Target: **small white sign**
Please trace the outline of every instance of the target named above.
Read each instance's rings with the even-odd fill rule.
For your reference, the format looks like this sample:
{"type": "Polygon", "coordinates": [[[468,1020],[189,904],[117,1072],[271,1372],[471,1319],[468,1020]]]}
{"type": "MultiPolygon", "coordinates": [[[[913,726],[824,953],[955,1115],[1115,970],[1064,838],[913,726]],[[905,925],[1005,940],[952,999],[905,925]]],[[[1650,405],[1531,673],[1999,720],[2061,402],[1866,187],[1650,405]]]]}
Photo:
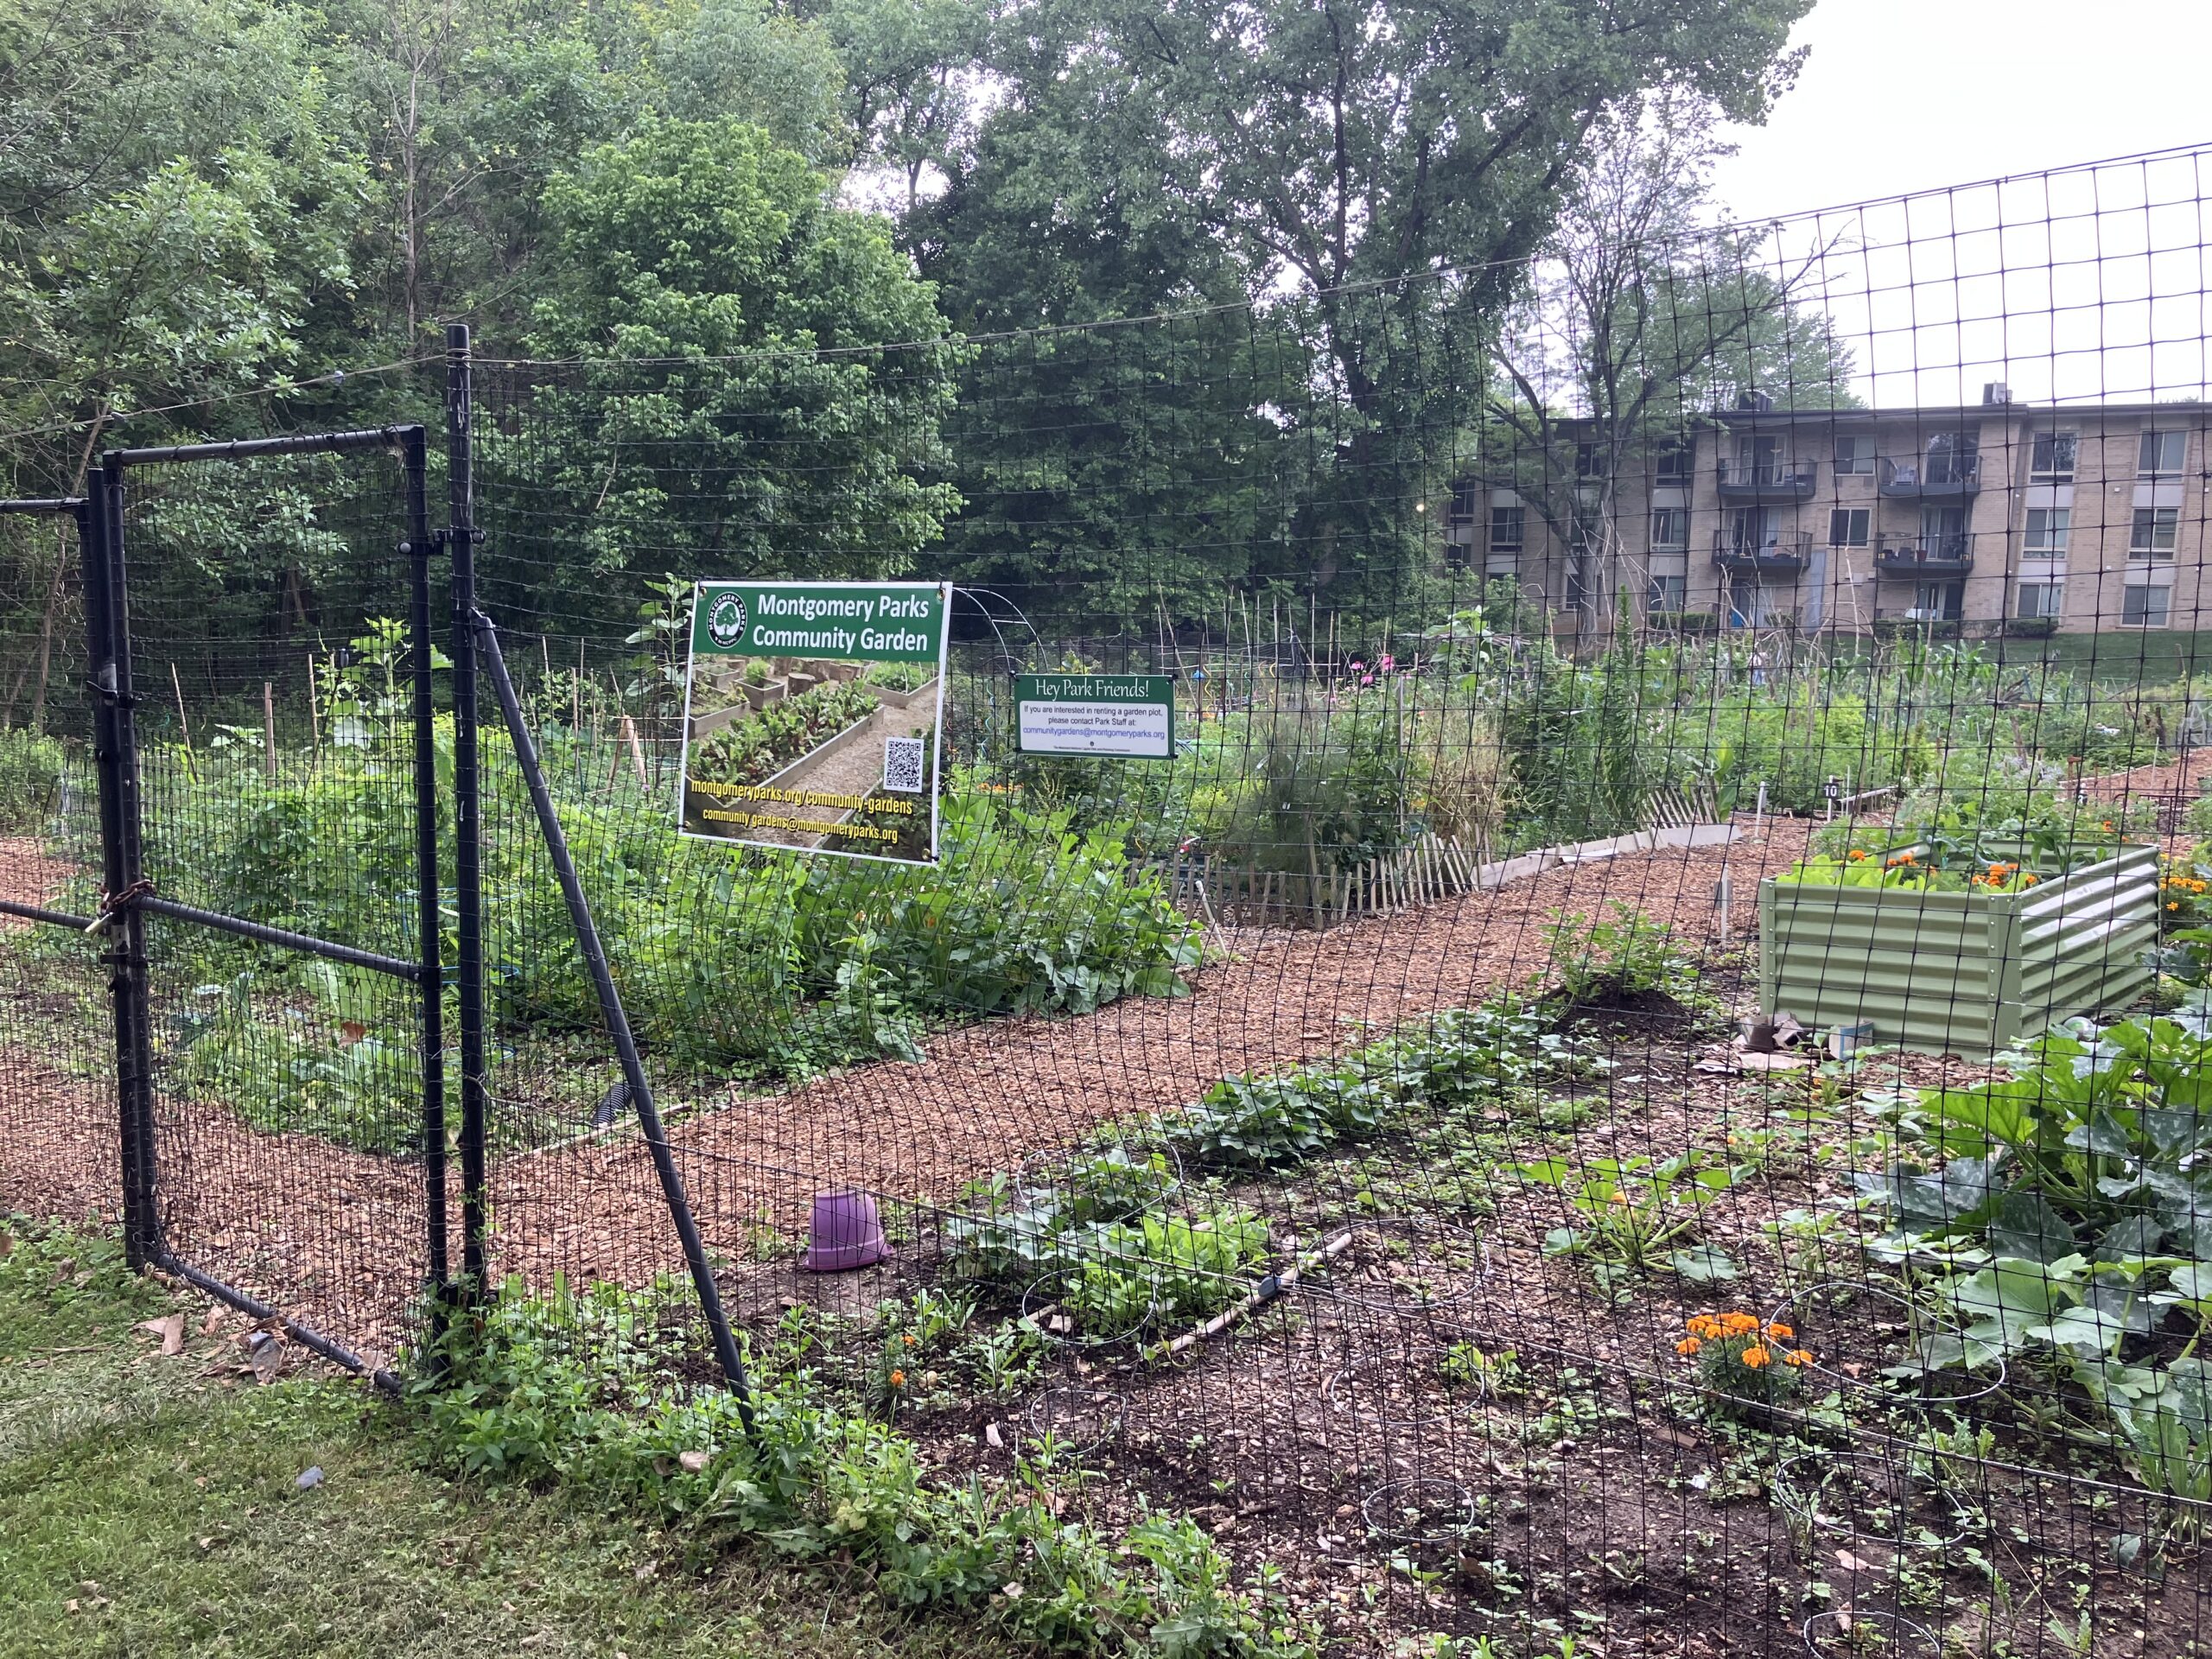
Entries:
{"type": "Polygon", "coordinates": [[[1020,748],[1026,753],[1107,755],[1135,758],[1167,758],[1173,753],[1170,709],[1160,703],[1118,704],[1090,702],[1025,701],[1020,706],[1020,748]]]}

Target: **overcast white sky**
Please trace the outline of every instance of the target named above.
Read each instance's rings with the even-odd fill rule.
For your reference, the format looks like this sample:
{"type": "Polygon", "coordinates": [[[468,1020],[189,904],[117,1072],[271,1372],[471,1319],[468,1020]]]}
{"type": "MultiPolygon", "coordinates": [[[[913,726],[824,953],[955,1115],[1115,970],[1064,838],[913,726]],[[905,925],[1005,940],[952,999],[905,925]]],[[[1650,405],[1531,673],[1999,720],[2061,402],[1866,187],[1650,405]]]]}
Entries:
{"type": "Polygon", "coordinates": [[[1734,219],[1764,220],[1905,194],[1910,200],[1790,220],[1778,248],[1814,264],[1798,293],[1827,311],[1855,352],[1859,395],[1881,406],[1976,401],[1986,381],[2006,381],[2021,398],[2139,400],[2207,396],[2212,315],[2212,108],[2202,90],[2212,54],[2212,3],[2194,0],[1822,0],[1794,37],[1812,50],[1796,86],[1764,127],[1738,130],[1738,154],[1717,170],[1716,192],[1734,219]],[[2205,149],[2153,162],[2082,170],[2086,162],[2186,145],[2205,149]],[[1996,188],[1952,188],[1994,178],[2012,181],[1996,188]]]}
{"type": "Polygon", "coordinates": [[[1796,85],[1764,127],[1739,130],[1740,154],[1719,169],[1719,191],[1736,218],[1761,218],[2212,139],[2212,105],[2205,96],[2212,64],[2212,6],[2202,0],[1821,0],[1792,37],[1811,51],[1796,85]]]}

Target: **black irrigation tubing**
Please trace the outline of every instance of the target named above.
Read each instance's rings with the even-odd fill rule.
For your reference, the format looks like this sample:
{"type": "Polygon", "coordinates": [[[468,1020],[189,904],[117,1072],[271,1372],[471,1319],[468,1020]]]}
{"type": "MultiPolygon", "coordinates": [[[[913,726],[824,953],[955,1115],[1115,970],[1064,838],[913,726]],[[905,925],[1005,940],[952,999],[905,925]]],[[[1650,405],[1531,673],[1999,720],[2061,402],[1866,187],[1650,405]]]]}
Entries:
{"type": "Polygon", "coordinates": [[[403,1379],[389,1370],[372,1367],[360,1357],[313,1329],[283,1314],[278,1309],[182,1261],[163,1246],[154,1252],[153,1265],[258,1320],[274,1321],[293,1342],[364,1377],[382,1390],[395,1396],[403,1392],[403,1379]]]}

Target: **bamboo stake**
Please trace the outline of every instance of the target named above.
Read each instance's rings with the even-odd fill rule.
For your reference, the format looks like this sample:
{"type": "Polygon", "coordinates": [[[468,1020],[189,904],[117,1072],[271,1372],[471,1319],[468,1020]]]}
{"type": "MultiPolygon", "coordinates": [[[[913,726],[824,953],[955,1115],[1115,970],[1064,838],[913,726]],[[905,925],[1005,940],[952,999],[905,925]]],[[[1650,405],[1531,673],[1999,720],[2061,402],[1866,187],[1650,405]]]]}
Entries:
{"type": "Polygon", "coordinates": [[[181,686],[181,681],[175,664],[172,662],[169,666],[182,736],[188,759],[195,758],[181,686]]]}
{"type": "Polygon", "coordinates": [[[1251,1313],[1275,1300],[1297,1284],[1306,1270],[1342,1254],[1351,1244],[1353,1234],[1348,1230],[1335,1236],[1317,1250],[1300,1255],[1284,1273],[1264,1279],[1240,1301],[1201,1325],[1160,1345],[1154,1352],[1154,1359],[1173,1357],[1219,1332],[1251,1313]]]}
{"type": "Polygon", "coordinates": [[[635,772],[641,788],[648,788],[645,760],[641,743],[634,721],[626,712],[621,718],[622,732],[627,741],[635,772]]]}
{"type": "Polygon", "coordinates": [[[273,683],[264,682],[264,747],[265,777],[273,785],[277,777],[277,763],[273,705],[273,683]]]}
{"type": "Polygon", "coordinates": [[[310,713],[312,743],[319,762],[320,745],[320,728],[318,701],[315,684],[315,664],[314,654],[309,652],[307,658],[307,674],[308,698],[310,713]]]}

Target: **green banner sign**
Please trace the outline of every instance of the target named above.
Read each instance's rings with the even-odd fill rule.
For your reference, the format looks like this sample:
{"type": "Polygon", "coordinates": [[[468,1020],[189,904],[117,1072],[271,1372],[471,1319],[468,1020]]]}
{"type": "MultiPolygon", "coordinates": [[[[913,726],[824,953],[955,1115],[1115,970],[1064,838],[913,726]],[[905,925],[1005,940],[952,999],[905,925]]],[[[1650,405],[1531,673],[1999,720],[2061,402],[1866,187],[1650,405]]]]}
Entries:
{"type": "Polygon", "coordinates": [[[1155,675],[1071,674],[1027,674],[1015,677],[1016,744],[1020,753],[1139,759],[1166,759],[1173,753],[1173,690],[1171,677],[1155,675]]]}
{"type": "Polygon", "coordinates": [[[683,836],[801,852],[914,863],[936,861],[940,786],[940,741],[950,588],[931,583],[701,582],[696,597],[686,697],[679,830],[683,836]]]}
{"type": "Polygon", "coordinates": [[[792,656],[856,661],[937,663],[944,650],[947,590],[936,583],[702,582],[694,612],[694,656],[792,656]]]}

